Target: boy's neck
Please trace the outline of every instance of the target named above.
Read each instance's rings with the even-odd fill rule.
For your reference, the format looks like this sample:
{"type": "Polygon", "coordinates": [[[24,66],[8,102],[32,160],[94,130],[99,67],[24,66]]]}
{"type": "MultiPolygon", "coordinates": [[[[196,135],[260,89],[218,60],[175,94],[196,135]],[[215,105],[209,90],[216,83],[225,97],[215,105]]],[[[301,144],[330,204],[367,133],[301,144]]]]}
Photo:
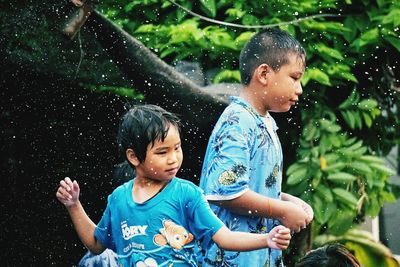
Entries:
{"type": "Polygon", "coordinates": [[[256,94],[256,91],[251,89],[250,87],[244,87],[239,95],[239,97],[240,97],[247,101],[255,110],[258,113],[262,116],[266,116],[266,115],[268,112],[267,108],[264,105],[262,101],[262,98],[256,94]]]}
{"type": "Polygon", "coordinates": [[[138,203],[143,203],[148,200],[152,198],[156,195],[162,191],[169,182],[170,181],[159,181],[146,178],[144,178],[136,177],[132,188],[132,192],[133,200],[138,203]]]}

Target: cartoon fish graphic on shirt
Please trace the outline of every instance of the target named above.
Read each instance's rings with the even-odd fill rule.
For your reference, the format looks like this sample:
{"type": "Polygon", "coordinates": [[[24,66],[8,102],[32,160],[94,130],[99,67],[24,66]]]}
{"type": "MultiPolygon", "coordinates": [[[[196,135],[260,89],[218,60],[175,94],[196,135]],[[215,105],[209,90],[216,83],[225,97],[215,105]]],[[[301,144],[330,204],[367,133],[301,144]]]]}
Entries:
{"type": "Polygon", "coordinates": [[[159,245],[160,246],[164,246],[168,244],[173,248],[178,249],[178,250],[182,249],[184,245],[189,244],[194,238],[192,234],[188,232],[185,228],[179,225],[178,225],[170,220],[164,220],[163,223],[164,228],[162,228],[159,230],[161,234],[159,234],[155,235],[153,240],[155,244],[159,245]]]}

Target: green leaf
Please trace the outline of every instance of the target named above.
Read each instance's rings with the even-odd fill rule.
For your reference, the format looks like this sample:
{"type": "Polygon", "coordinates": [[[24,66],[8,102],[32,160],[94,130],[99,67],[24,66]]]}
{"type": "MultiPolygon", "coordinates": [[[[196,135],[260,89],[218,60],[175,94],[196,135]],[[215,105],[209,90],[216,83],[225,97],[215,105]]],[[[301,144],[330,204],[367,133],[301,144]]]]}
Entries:
{"type": "Polygon", "coordinates": [[[330,189],[324,185],[322,184],[319,185],[319,186],[315,188],[316,192],[316,194],[327,202],[329,202],[328,203],[333,201],[333,195],[330,189]]]}
{"type": "Polygon", "coordinates": [[[304,164],[295,163],[291,165],[290,165],[288,169],[287,170],[286,175],[289,176],[295,172],[301,169],[306,169],[307,166],[304,164]]]}
{"type": "Polygon", "coordinates": [[[397,51],[399,51],[400,53],[400,39],[398,38],[397,38],[390,36],[384,36],[384,39],[387,41],[397,49],[397,51]]]}
{"type": "Polygon", "coordinates": [[[359,159],[363,161],[368,163],[372,163],[383,164],[383,160],[380,158],[375,156],[369,155],[364,155],[359,158],[359,159]]]}
{"type": "Polygon", "coordinates": [[[377,42],[379,39],[379,32],[378,28],[374,28],[372,29],[367,31],[362,34],[358,40],[359,40],[358,46],[361,47],[369,44],[373,44],[377,42]]]}
{"type": "Polygon", "coordinates": [[[305,177],[307,172],[307,168],[302,168],[295,171],[290,175],[289,176],[287,182],[288,185],[294,185],[300,183],[305,177]]]}
{"type": "Polygon", "coordinates": [[[344,162],[337,162],[333,164],[328,164],[325,170],[327,172],[335,171],[339,171],[345,168],[348,165],[344,162]]]}
{"type": "Polygon", "coordinates": [[[237,70],[223,70],[216,75],[213,80],[213,83],[230,82],[240,82],[240,72],[237,70]]]}
{"type": "Polygon", "coordinates": [[[314,68],[315,69],[308,69],[305,73],[303,79],[308,80],[313,80],[319,83],[325,85],[329,86],[333,85],[331,83],[328,75],[322,71],[318,69],[314,68]]]}
{"type": "Polygon", "coordinates": [[[337,199],[341,201],[342,203],[346,204],[350,207],[354,209],[356,208],[358,199],[351,193],[341,188],[334,188],[332,190],[337,199]]]}
{"type": "Polygon", "coordinates": [[[317,195],[313,195],[312,202],[315,218],[320,224],[323,224],[327,222],[334,214],[335,213],[337,208],[335,204],[331,202],[327,203],[321,200],[317,195]]]}
{"type": "Polygon", "coordinates": [[[214,18],[216,15],[216,5],[214,0],[200,0],[201,5],[202,9],[206,12],[206,14],[214,18]]]}
{"type": "Polygon", "coordinates": [[[357,161],[353,161],[349,166],[349,168],[356,171],[360,173],[367,173],[367,174],[372,172],[372,170],[369,166],[369,165],[363,162],[357,161]]]}
{"type": "Polygon", "coordinates": [[[351,182],[355,181],[357,178],[355,176],[348,173],[342,172],[337,172],[339,173],[335,173],[328,175],[327,179],[333,182],[338,182],[342,183],[351,182]]]}
{"type": "Polygon", "coordinates": [[[307,125],[308,126],[304,128],[304,130],[305,140],[309,141],[313,140],[317,132],[317,127],[313,124],[315,123],[311,123],[307,125]]]}
{"type": "Polygon", "coordinates": [[[234,40],[235,44],[238,49],[242,49],[243,47],[248,41],[255,33],[253,32],[247,31],[242,33],[234,40]]]}
{"type": "Polygon", "coordinates": [[[339,75],[349,81],[351,81],[355,83],[358,83],[358,80],[354,74],[349,72],[343,72],[339,73],[339,75]]]}
{"type": "Polygon", "coordinates": [[[400,25],[400,9],[398,8],[394,8],[383,18],[382,23],[384,24],[388,24],[393,23],[393,26],[396,27],[400,25]]]}
{"type": "Polygon", "coordinates": [[[324,54],[330,57],[337,59],[342,60],[343,58],[342,54],[337,50],[333,48],[331,48],[322,43],[319,43],[315,45],[315,48],[319,53],[324,54]]]}
{"type": "Polygon", "coordinates": [[[359,129],[362,129],[362,121],[361,116],[359,111],[357,110],[358,111],[354,111],[353,114],[355,122],[355,126],[359,129]]]}
{"type": "Polygon", "coordinates": [[[350,146],[345,149],[351,151],[352,151],[357,149],[361,147],[362,147],[363,142],[361,141],[363,140],[360,140],[350,146]]]}
{"type": "Polygon", "coordinates": [[[335,235],[341,235],[348,231],[352,226],[354,218],[355,218],[355,212],[351,210],[338,208],[333,219],[329,220],[328,223],[329,232],[335,235]]]}
{"type": "Polygon", "coordinates": [[[389,176],[391,176],[397,173],[393,170],[387,167],[383,164],[372,163],[371,162],[370,167],[384,173],[385,174],[389,176]]]}
{"type": "Polygon", "coordinates": [[[358,108],[362,110],[368,111],[376,107],[377,107],[378,104],[376,100],[372,99],[366,99],[362,100],[362,101],[358,103],[358,108]]]}
{"type": "Polygon", "coordinates": [[[328,131],[326,132],[336,133],[340,131],[341,129],[341,127],[334,123],[325,119],[320,119],[322,120],[319,120],[321,127],[321,129],[328,131]]]}
{"type": "Polygon", "coordinates": [[[364,112],[362,112],[362,115],[364,119],[365,123],[368,128],[371,128],[373,122],[371,117],[369,116],[370,115],[364,112]]]}
{"type": "Polygon", "coordinates": [[[322,176],[322,171],[320,170],[318,170],[314,175],[312,179],[312,184],[313,188],[317,188],[320,183],[322,176]]]}

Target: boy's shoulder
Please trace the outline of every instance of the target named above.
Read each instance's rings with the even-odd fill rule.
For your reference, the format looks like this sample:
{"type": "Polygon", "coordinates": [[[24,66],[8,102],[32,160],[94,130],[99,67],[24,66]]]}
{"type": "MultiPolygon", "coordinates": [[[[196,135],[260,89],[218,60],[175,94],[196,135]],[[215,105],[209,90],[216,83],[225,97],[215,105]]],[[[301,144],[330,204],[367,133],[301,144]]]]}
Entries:
{"type": "Polygon", "coordinates": [[[200,192],[200,193],[203,192],[201,188],[192,182],[188,180],[176,177],[173,179],[175,180],[174,182],[175,186],[180,188],[183,192],[191,193],[200,192]]]}
{"type": "Polygon", "coordinates": [[[176,181],[174,181],[176,185],[185,187],[189,187],[196,188],[197,186],[192,182],[188,180],[182,178],[176,177],[173,179],[176,181]]]}
{"type": "Polygon", "coordinates": [[[113,190],[112,195],[124,194],[123,193],[127,190],[131,190],[132,188],[133,179],[130,180],[120,185],[116,188],[113,190]]]}
{"type": "Polygon", "coordinates": [[[254,110],[251,106],[246,103],[242,102],[235,101],[230,103],[224,111],[220,117],[218,121],[219,124],[223,124],[226,126],[239,126],[240,128],[245,127],[252,128],[256,126],[258,121],[260,117],[254,110]]]}

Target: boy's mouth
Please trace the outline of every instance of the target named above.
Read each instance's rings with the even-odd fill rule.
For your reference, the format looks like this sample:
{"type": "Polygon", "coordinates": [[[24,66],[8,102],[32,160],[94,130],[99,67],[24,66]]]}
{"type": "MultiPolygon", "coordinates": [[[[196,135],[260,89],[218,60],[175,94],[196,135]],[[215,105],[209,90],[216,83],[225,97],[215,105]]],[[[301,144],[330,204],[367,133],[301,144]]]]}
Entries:
{"type": "Polygon", "coordinates": [[[167,172],[171,172],[169,173],[176,172],[178,171],[178,167],[174,167],[176,168],[172,168],[165,171],[167,172]]]}

